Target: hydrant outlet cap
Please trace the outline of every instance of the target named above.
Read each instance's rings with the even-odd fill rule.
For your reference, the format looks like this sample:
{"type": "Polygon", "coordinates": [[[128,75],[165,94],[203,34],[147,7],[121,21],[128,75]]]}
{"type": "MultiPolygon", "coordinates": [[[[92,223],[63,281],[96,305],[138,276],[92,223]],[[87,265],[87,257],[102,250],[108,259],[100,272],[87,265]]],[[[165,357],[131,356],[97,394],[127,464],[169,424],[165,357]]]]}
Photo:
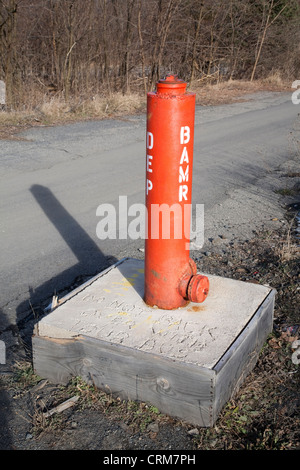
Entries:
{"type": "Polygon", "coordinates": [[[192,276],[188,287],[188,299],[193,302],[198,303],[202,303],[206,298],[208,294],[209,290],[209,281],[207,277],[199,274],[192,276]]]}

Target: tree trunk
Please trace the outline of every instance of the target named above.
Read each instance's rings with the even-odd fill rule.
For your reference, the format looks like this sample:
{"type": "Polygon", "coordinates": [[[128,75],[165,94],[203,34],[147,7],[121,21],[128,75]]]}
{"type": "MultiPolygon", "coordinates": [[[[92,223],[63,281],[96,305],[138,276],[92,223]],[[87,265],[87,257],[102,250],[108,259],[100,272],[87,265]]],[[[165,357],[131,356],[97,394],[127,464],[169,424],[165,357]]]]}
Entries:
{"type": "Polygon", "coordinates": [[[139,0],[138,11],[138,31],[140,47],[141,64],[142,72],[142,76],[144,88],[144,92],[146,96],[147,93],[147,82],[145,74],[145,57],[143,40],[141,26],[141,4],[142,0],[139,0]]]}
{"type": "Polygon", "coordinates": [[[16,24],[17,4],[16,0],[9,0],[8,4],[5,8],[6,18],[2,28],[2,38],[4,41],[5,54],[4,71],[5,75],[6,95],[6,104],[8,109],[12,108],[16,105],[16,101],[17,84],[15,83],[16,79],[16,24]]]}
{"type": "Polygon", "coordinates": [[[266,35],[269,28],[276,20],[281,14],[288,5],[288,3],[287,2],[275,17],[274,17],[272,21],[270,21],[270,19],[274,5],[274,0],[271,0],[271,1],[268,12],[266,22],[264,26],[260,42],[259,43],[258,50],[256,56],[255,61],[251,75],[250,81],[252,82],[254,78],[259,60],[261,55],[262,48],[265,41],[266,35]]]}
{"type": "Polygon", "coordinates": [[[200,29],[201,24],[203,16],[203,5],[202,3],[199,12],[196,29],[193,42],[192,56],[192,60],[190,77],[190,81],[191,83],[194,79],[196,62],[196,55],[197,45],[200,29]]]}
{"type": "Polygon", "coordinates": [[[127,0],[127,17],[125,37],[124,39],[125,45],[125,51],[122,69],[123,69],[123,93],[129,93],[130,91],[129,68],[129,64],[131,52],[132,27],[132,16],[135,0],[127,0]]]}
{"type": "Polygon", "coordinates": [[[67,26],[68,34],[68,48],[65,59],[64,66],[64,96],[66,101],[70,100],[69,99],[71,86],[72,60],[72,51],[76,44],[76,41],[74,41],[74,36],[73,13],[73,8],[75,0],[70,2],[68,14],[68,28],[67,26]]]}
{"type": "Polygon", "coordinates": [[[159,6],[158,15],[156,23],[156,39],[154,47],[149,89],[152,89],[159,78],[160,74],[161,65],[166,41],[173,18],[176,12],[182,3],[181,0],[168,0],[168,3],[165,12],[163,12],[163,4],[162,0],[159,0],[159,6]]]}

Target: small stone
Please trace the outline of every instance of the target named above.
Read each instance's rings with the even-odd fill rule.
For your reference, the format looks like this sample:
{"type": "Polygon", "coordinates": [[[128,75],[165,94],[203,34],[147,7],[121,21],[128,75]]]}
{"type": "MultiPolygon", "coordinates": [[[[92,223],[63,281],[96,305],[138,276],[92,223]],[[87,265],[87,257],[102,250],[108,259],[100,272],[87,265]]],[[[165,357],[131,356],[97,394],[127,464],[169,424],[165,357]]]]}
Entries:
{"type": "Polygon", "coordinates": [[[154,433],[158,433],[159,429],[159,427],[157,423],[153,422],[154,423],[150,423],[147,428],[147,430],[154,433]]]}
{"type": "Polygon", "coordinates": [[[195,436],[199,435],[199,430],[196,428],[194,428],[190,430],[189,429],[188,434],[191,436],[195,436]]]}
{"type": "Polygon", "coordinates": [[[122,421],[118,423],[120,427],[123,431],[131,433],[130,432],[130,427],[124,422],[122,421]]]}
{"type": "Polygon", "coordinates": [[[221,238],[215,238],[217,239],[213,239],[211,243],[214,245],[219,245],[221,242],[222,241],[221,238]]]}
{"type": "Polygon", "coordinates": [[[241,273],[242,274],[247,272],[245,268],[239,267],[241,268],[237,268],[236,271],[237,273],[241,273]]]}
{"type": "Polygon", "coordinates": [[[26,436],[26,440],[29,440],[33,438],[32,434],[31,433],[27,433],[26,436]]]}

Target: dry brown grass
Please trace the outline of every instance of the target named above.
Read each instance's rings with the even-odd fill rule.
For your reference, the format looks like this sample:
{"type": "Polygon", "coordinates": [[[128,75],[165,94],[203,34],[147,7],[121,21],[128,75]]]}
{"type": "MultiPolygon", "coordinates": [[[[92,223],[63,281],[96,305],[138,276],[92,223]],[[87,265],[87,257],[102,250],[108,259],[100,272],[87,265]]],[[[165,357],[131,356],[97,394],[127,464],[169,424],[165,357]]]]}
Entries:
{"type": "Polygon", "coordinates": [[[43,125],[52,125],[89,119],[109,119],[141,112],[145,112],[145,108],[146,101],[144,96],[136,93],[123,95],[122,93],[116,93],[105,96],[96,95],[89,98],[74,98],[67,103],[59,93],[53,96],[44,95],[36,105],[30,105],[29,103],[21,109],[10,111],[0,111],[0,139],[17,139],[19,132],[25,130],[29,127],[43,125]]]}
{"type": "Polygon", "coordinates": [[[298,259],[300,254],[300,248],[299,243],[296,242],[293,233],[296,223],[296,215],[290,223],[287,230],[286,236],[281,239],[278,248],[278,254],[279,258],[282,262],[291,260],[298,259]]]}
{"type": "MultiPolygon", "coordinates": [[[[142,93],[135,93],[123,94],[119,92],[73,98],[66,102],[61,92],[51,95],[38,88],[28,89],[27,97],[20,101],[24,103],[16,109],[8,112],[0,110],[0,139],[6,139],[17,138],[18,132],[32,126],[43,125],[51,125],[87,119],[104,119],[118,117],[146,111],[146,96],[142,93]]],[[[277,72],[264,79],[255,81],[231,80],[216,83],[212,83],[209,78],[195,81],[188,87],[189,91],[195,92],[197,104],[206,105],[212,105],[227,104],[248,99],[246,95],[262,91],[291,91],[290,84],[284,82],[277,72]]]]}
{"type": "Polygon", "coordinates": [[[39,108],[39,110],[44,117],[51,120],[54,119],[87,118],[85,117],[102,119],[104,118],[126,114],[130,114],[141,111],[144,107],[145,102],[144,97],[138,94],[129,94],[116,93],[105,96],[96,95],[88,99],[73,99],[67,103],[59,96],[55,96],[50,99],[43,102],[39,108]]]}
{"type": "Polygon", "coordinates": [[[291,91],[291,83],[288,83],[283,80],[278,72],[276,72],[261,80],[250,81],[244,80],[234,80],[222,81],[215,83],[211,83],[205,79],[192,82],[189,88],[189,90],[196,93],[197,104],[208,105],[228,104],[246,99],[246,95],[264,91],[272,91],[276,92],[291,91]]]}

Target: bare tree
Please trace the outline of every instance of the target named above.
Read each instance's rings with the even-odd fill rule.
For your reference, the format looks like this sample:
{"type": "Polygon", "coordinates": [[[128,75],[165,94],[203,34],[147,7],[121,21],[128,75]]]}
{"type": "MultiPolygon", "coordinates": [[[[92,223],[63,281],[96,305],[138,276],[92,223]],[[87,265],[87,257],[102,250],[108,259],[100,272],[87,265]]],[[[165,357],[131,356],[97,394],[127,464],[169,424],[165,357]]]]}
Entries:
{"type": "Polygon", "coordinates": [[[299,53],[299,36],[300,0],[198,0],[89,0],[0,0],[0,78],[6,81],[8,104],[13,107],[27,99],[30,91],[36,90],[37,100],[50,90],[57,91],[67,100],[76,97],[88,97],[95,93],[142,91],[146,92],[153,89],[158,79],[169,70],[188,81],[210,76],[212,80],[230,78],[249,78],[253,80],[260,74],[266,75],[274,69],[287,71],[287,65],[294,77],[300,72],[299,53]]]}
{"type": "Polygon", "coordinates": [[[192,51],[191,66],[190,79],[191,83],[194,80],[196,64],[197,63],[196,58],[197,45],[199,37],[200,29],[203,18],[204,12],[204,7],[203,3],[200,3],[200,6],[198,14],[198,18],[197,18],[195,31],[193,39],[192,51]]]}
{"type": "Polygon", "coordinates": [[[143,37],[141,23],[141,22],[142,0],[139,0],[138,7],[138,20],[137,24],[139,40],[140,50],[141,63],[142,77],[144,89],[144,92],[146,95],[147,91],[147,80],[145,74],[145,55],[143,37]]]}
{"type": "Polygon", "coordinates": [[[180,0],[157,0],[157,12],[156,16],[154,20],[155,24],[155,37],[153,47],[151,70],[149,78],[149,82],[148,89],[152,89],[156,82],[160,76],[160,73],[165,46],[171,24],[176,12],[180,8],[182,1],[180,0]]]}
{"type": "Polygon", "coordinates": [[[8,1],[1,0],[0,5],[0,46],[2,71],[6,85],[6,102],[8,107],[12,107],[16,104],[16,100],[14,98],[14,90],[15,86],[17,64],[16,55],[16,20],[18,5],[18,0],[6,0],[8,1]]]}
{"type": "Polygon", "coordinates": [[[260,33],[258,37],[257,45],[256,49],[255,60],[253,68],[251,75],[250,81],[253,81],[256,71],[257,66],[260,59],[262,48],[265,41],[268,30],[271,26],[279,17],[287,7],[289,2],[286,2],[277,14],[272,19],[272,15],[274,8],[277,4],[272,0],[263,0],[263,11],[261,29],[260,33]]]}

